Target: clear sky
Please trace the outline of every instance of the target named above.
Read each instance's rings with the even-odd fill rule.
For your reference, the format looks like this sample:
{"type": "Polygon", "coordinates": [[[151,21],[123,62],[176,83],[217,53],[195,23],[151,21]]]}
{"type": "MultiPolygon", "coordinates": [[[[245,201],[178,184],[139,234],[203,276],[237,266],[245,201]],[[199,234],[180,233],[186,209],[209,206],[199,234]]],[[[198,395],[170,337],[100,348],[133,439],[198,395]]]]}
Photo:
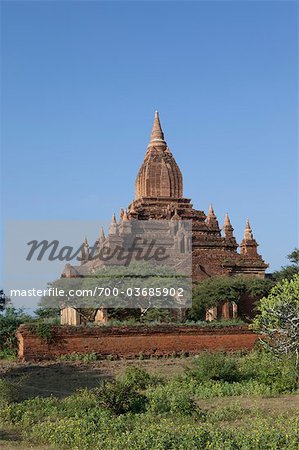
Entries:
{"type": "Polygon", "coordinates": [[[195,207],[206,212],[211,201],[221,224],[228,210],[238,242],[242,238],[246,217],[250,218],[255,237],[260,243],[259,250],[273,270],[286,263],[285,256],[298,244],[297,225],[297,81],[296,76],[297,54],[297,18],[296,3],[287,1],[220,1],[84,2],[2,1],[2,161],[3,209],[4,219],[31,220],[106,220],[133,200],[135,178],[147,146],[155,109],[159,110],[166,140],[182,171],[184,179],[184,195],[192,200],[195,207]]]}

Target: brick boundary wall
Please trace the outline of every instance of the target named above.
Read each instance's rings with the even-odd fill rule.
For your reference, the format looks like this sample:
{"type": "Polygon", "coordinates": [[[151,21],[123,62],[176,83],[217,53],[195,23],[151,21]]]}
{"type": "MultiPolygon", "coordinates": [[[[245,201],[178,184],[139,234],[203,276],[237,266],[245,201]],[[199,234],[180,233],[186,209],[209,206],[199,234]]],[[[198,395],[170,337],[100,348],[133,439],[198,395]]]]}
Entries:
{"type": "Polygon", "coordinates": [[[252,349],[258,338],[256,334],[249,330],[247,326],[239,326],[218,328],[206,327],[167,325],[128,327],[107,327],[103,326],[89,327],[57,326],[53,327],[53,339],[48,343],[42,338],[36,335],[32,326],[28,325],[22,325],[18,328],[17,335],[19,346],[18,357],[22,360],[33,360],[52,359],[58,356],[75,352],[84,354],[93,352],[103,357],[110,355],[126,358],[133,358],[141,354],[145,356],[158,355],[156,356],[169,355],[176,353],[184,353],[195,354],[204,350],[221,350],[232,351],[246,349],[252,349]]]}

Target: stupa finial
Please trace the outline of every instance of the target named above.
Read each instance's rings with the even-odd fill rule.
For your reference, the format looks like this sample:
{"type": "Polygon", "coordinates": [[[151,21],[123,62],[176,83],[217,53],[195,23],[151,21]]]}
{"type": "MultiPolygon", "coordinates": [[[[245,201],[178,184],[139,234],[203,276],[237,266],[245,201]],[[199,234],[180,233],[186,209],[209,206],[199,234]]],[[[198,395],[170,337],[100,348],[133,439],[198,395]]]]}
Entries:
{"type": "Polygon", "coordinates": [[[152,130],[150,138],[150,143],[155,142],[161,142],[165,144],[164,137],[159,117],[159,114],[157,110],[156,109],[154,117],[154,121],[152,130]]]}

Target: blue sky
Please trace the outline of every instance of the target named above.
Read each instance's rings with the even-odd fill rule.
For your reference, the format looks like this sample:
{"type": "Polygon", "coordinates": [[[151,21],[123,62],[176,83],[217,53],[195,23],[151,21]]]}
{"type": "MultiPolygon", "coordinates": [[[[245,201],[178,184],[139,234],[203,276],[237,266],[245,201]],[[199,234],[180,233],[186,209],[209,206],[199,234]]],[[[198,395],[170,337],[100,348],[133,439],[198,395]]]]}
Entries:
{"type": "Polygon", "coordinates": [[[297,20],[296,3],[287,1],[101,2],[12,2],[1,3],[2,15],[2,157],[3,219],[31,220],[106,220],[130,203],[134,194],[134,181],[145,152],[152,125],[154,110],[158,108],[167,142],[182,171],[184,179],[184,195],[192,200],[195,207],[206,212],[211,201],[221,224],[228,210],[238,242],[242,237],[246,218],[249,217],[262,254],[273,270],[286,263],[285,256],[298,244],[297,201],[297,73],[297,20]]]}

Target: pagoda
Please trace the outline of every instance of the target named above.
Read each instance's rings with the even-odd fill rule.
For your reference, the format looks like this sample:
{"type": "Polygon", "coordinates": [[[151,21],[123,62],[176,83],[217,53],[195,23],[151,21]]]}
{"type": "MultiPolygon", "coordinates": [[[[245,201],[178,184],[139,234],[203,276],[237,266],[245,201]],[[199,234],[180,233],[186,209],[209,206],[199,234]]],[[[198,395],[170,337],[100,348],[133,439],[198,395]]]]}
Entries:
{"type": "MultiPolygon", "coordinates": [[[[220,276],[235,276],[239,275],[264,278],[267,265],[257,251],[258,243],[254,238],[248,218],[246,224],[243,241],[238,245],[234,235],[234,229],[231,224],[228,214],[226,214],[222,228],[220,226],[212,204],[210,206],[207,214],[203,211],[194,208],[190,198],[183,197],[183,178],[180,170],[166,142],[160,121],[159,115],[156,110],[152,130],[144,158],[135,181],[135,197],[126,210],[121,208],[119,222],[113,214],[108,236],[101,230],[95,245],[100,248],[106,245],[122,245],[130,235],[131,223],[137,221],[190,221],[192,225],[192,235],[190,252],[192,252],[192,282],[197,283],[211,277],[220,276]]],[[[65,277],[83,276],[95,268],[95,263],[89,259],[89,246],[86,238],[82,246],[82,260],[80,266],[66,266],[63,275],[65,277]]],[[[220,314],[224,318],[237,317],[236,308],[230,311],[227,303],[220,314]]],[[[214,318],[220,315],[213,308],[209,313],[214,318]]],[[[247,305],[247,310],[253,307],[247,305]]]]}
{"type": "Polygon", "coordinates": [[[207,215],[203,211],[194,209],[190,199],[183,196],[183,180],[181,172],[165,140],[158,113],[156,110],[152,131],[146,153],[135,182],[135,198],[128,208],[128,218],[143,220],[157,219],[162,220],[192,220],[192,276],[194,282],[201,281],[209,277],[225,275],[225,276],[240,275],[263,277],[268,266],[257,252],[258,244],[254,238],[247,218],[244,238],[240,245],[240,254],[238,250],[238,245],[234,236],[232,224],[227,213],[221,230],[212,205],[210,205],[207,215]]]}

